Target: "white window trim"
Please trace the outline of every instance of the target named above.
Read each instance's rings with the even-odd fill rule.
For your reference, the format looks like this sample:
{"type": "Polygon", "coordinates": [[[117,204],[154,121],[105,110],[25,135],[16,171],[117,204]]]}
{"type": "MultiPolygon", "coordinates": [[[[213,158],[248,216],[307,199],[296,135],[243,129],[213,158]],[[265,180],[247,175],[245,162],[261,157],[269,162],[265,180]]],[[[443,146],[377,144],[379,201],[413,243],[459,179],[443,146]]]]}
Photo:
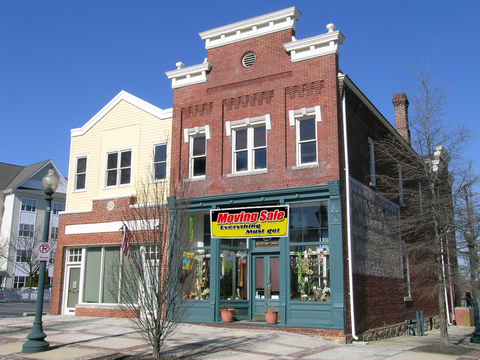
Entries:
{"type": "Polygon", "coordinates": [[[290,127],[296,127],[296,165],[293,170],[309,168],[318,167],[318,131],[316,126],[315,128],[316,158],[317,161],[303,164],[301,163],[300,138],[300,126],[298,126],[299,122],[305,120],[315,118],[316,125],[317,124],[322,121],[321,112],[321,108],[318,104],[317,106],[308,108],[303,108],[289,111],[289,119],[290,127]]]}
{"type": "Polygon", "coordinates": [[[289,113],[289,118],[290,126],[292,127],[296,126],[296,121],[298,118],[302,118],[315,116],[316,120],[317,123],[322,121],[321,112],[321,108],[318,104],[317,106],[308,108],[303,108],[295,110],[290,110],[289,113]]]}
{"type": "Polygon", "coordinates": [[[88,158],[88,154],[80,154],[75,157],[74,168],[73,190],[73,192],[85,192],[87,188],[87,181],[88,175],[87,177],[89,160],[88,158]],[[82,189],[77,189],[76,185],[77,183],[77,174],[78,176],[77,170],[78,160],[82,158],[86,159],[85,179],[85,187],[82,189]]]}
{"type": "MultiPolygon", "coordinates": [[[[234,136],[232,136],[232,131],[240,130],[244,128],[247,128],[249,132],[253,130],[254,127],[264,125],[267,131],[271,130],[271,119],[270,114],[266,114],[258,117],[251,118],[247,118],[239,120],[226,122],[226,136],[232,138],[232,167],[231,174],[227,175],[227,177],[232,176],[238,176],[255,174],[266,173],[268,172],[268,167],[263,169],[253,169],[253,135],[248,134],[247,140],[248,142],[247,147],[249,159],[248,164],[248,170],[239,172],[235,172],[235,155],[234,142],[235,144],[234,136]]],[[[268,136],[266,139],[266,147],[268,150],[268,136]]],[[[267,160],[268,163],[268,157],[267,160]]]]}
{"type": "Polygon", "coordinates": [[[193,176],[193,139],[198,136],[205,135],[205,159],[207,156],[207,140],[210,140],[211,136],[210,129],[210,125],[206,125],[206,126],[190,128],[191,129],[184,129],[184,142],[189,144],[189,180],[192,181],[205,180],[207,175],[193,176]]]}
{"type": "Polygon", "coordinates": [[[151,175],[151,182],[154,183],[164,182],[168,181],[169,173],[169,152],[170,150],[168,140],[161,140],[163,141],[154,142],[152,145],[152,154],[151,175]],[[165,144],[166,148],[166,160],[165,158],[166,169],[165,178],[163,179],[156,179],[155,176],[155,150],[156,146],[160,146],[165,144]]]}
{"type": "Polygon", "coordinates": [[[375,157],[375,150],[374,141],[369,137],[368,136],[369,154],[369,162],[370,180],[370,184],[368,185],[376,187],[377,185],[376,178],[375,157]]]}
{"type": "Polygon", "coordinates": [[[191,129],[184,129],[184,142],[187,143],[190,141],[190,137],[193,136],[205,133],[206,140],[210,140],[210,125],[206,125],[206,126],[190,128],[191,129]]]}
{"type": "Polygon", "coordinates": [[[134,165],[133,167],[134,159],[134,151],[133,147],[126,147],[124,148],[112,149],[105,152],[104,167],[104,189],[108,189],[132,186],[132,180],[134,172],[134,165]],[[131,151],[131,162],[130,167],[131,171],[130,176],[130,182],[127,184],[119,184],[120,180],[119,165],[120,159],[119,155],[117,166],[117,184],[113,185],[107,186],[108,174],[108,168],[107,170],[108,162],[108,155],[114,153],[118,153],[120,156],[121,152],[131,151]]]}

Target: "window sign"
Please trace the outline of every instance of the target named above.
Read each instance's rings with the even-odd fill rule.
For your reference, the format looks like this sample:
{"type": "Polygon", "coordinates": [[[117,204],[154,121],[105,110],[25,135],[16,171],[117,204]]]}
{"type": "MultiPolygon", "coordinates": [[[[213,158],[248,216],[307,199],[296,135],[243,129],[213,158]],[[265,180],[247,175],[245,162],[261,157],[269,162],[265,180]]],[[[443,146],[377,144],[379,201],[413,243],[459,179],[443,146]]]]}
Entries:
{"type": "Polygon", "coordinates": [[[288,217],[289,211],[288,204],[284,206],[271,206],[243,208],[223,209],[211,210],[211,214],[212,238],[224,238],[269,237],[288,236],[288,217]]]}

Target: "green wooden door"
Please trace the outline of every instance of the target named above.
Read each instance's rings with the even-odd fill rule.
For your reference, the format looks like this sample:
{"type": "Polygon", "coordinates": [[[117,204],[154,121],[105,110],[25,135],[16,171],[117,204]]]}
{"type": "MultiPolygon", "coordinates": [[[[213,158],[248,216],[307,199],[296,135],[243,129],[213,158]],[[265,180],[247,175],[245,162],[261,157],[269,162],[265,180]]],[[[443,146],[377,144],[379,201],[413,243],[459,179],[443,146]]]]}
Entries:
{"type": "Polygon", "coordinates": [[[252,298],[253,320],[265,320],[264,312],[267,308],[267,304],[274,306],[278,309],[281,288],[280,285],[280,261],[278,252],[271,254],[253,255],[253,264],[254,268],[252,272],[252,290],[253,294],[252,298]]]}

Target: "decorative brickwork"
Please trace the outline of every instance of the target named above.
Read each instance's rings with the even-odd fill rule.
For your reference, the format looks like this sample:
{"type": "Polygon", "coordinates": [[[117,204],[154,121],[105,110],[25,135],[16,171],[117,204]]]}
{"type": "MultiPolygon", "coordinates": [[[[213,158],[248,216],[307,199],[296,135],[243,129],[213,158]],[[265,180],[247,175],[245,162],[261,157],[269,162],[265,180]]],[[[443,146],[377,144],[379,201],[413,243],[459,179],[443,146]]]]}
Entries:
{"type": "Polygon", "coordinates": [[[198,105],[193,105],[186,108],[182,109],[182,117],[188,118],[194,116],[198,116],[207,115],[211,114],[213,104],[211,101],[210,103],[206,103],[198,105]]]}

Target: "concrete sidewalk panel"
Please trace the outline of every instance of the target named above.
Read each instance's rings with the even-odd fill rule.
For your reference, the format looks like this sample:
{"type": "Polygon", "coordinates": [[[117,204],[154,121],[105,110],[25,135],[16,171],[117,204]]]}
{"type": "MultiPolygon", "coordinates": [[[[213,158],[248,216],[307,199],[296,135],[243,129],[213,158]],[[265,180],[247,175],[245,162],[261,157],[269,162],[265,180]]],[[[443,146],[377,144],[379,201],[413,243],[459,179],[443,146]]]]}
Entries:
{"type": "Polygon", "coordinates": [[[135,329],[128,327],[122,327],[118,326],[114,327],[110,327],[102,326],[104,327],[100,327],[91,329],[86,329],[87,332],[95,334],[116,335],[131,333],[136,333],[135,329]]]}
{"type": "Polygon", "coordinates": [[[59,360],[64,360],[77,359],[88,356],[93,358],[93,355],[98,354],[98,356],[104,355],[104,352],[98,350],[81,348],[73,347],[62,347],[44,352],[29,354],[24,354],[23,357],[28,359],[32,359],[59,360]]]}
{"type": "Polygon", "coordinates": [[[308,348],[313,348],[323,346],[327,344],[331,345],[333,343],[309,337],[304,336],[288,335],[281,335],[272,340],[276,343],[279,343],[284,345],[297,346],[308,348]]]}
{"type": "Polygon", "coordinates": [[[303,349],[299,348],[293,348],[289,346],[282,345],[263,341],[258,341],[260,342],[251,343],[244,345],[235,346],[235,350],[245,351],[246,352],[250,352],[268,355],[271,354],[277,356],[288,355],[296,353],[303,349]]]}
{"type": "Polygon", "coordinates": [[[134,347],[144,346],[146,347],[149,345],[145,341],[137,339],[122,337],[115,337],[106,339],[90,341],[82,344],[82,346],[94,347],[110,349],[126,349],[134,347]]]}
{"type": "Polygon", "coordinates": [[[50,342],[63,343],[61,344],[82,342],[97,339],[101,336],[89,334],[77,332],[63,332],[65,333],[61,333],[54,335],[47,335],[46,341],[50,342]]]}
{"type": "Polygon", "coordinates": [[[24,342],[12,342],[14,343],[9,343],[0,345],[0,355],[9,355],[21,352],[22,351],[22,347],[24,342]]]}

